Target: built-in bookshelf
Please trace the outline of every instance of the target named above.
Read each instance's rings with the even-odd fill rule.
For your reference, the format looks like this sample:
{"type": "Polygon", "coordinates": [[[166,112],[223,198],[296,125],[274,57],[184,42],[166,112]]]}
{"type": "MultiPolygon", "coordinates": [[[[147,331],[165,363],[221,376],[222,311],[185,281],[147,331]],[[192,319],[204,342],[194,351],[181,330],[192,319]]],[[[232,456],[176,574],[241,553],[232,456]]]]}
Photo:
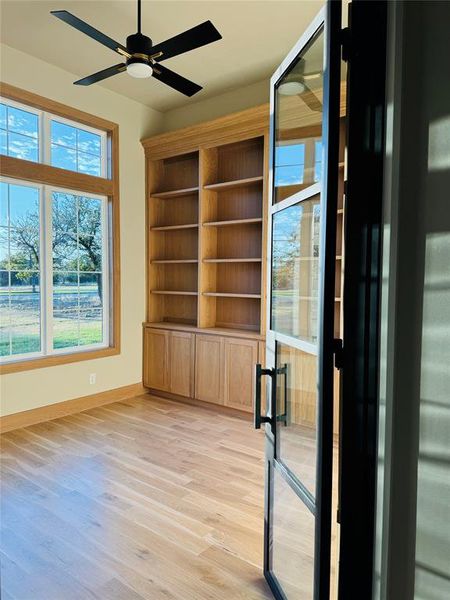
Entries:
{"type": "Polygon", "coordinates": [[[191,326],[196,329],[231,330],[261,336],[264,331],[264,277],[263,268],[265,252],[264,227],[266,184],[267,129],[258,127],[259,131],[234,134],[231,142],[226,134],[218,136],[220,143],[212,136],[206,145],[198,144],[194,151],[180,152],[180,144],[175,142],[172,156],[169,148],[159,156],[160,148],[154,148],[147,154],[148,226],[148,290],[147,323],[191,326]]]}

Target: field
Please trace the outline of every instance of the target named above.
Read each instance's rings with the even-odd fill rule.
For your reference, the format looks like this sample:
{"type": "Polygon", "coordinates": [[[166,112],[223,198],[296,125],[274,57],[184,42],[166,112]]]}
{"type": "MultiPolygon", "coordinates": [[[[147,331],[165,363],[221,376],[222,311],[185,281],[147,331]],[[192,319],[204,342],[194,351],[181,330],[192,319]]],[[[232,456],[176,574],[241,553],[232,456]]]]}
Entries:
{"type": "MultiPolygon", "coordinates": [[[[96,285],[80,286],[79,293],[77,286],[67,286],[54,287],[53,336],[53,349],[59,349],[77,346],[84,346],[101,343],[103,338],[102,327],[102,309],[96,285]]],[[[41,339],[40,332],[41,326],[39,314],[40,298],[39,287],[34,290],[29,286],[21,286],[11,289],[11,294],[2,290],[0,294],[0,356],[17,355],[40,351],[41,339]]]]}

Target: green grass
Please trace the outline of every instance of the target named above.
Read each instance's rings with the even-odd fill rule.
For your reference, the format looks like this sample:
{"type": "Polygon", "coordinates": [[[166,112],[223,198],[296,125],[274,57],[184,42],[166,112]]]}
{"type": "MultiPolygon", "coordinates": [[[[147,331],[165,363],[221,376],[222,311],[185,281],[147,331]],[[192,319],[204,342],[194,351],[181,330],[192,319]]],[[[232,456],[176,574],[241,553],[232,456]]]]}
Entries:
{"type": "MultiPolygon", "coordinates": [[[[63,330],[54,333],[54,348],[57,349],[80,346],[86,346],[101,343],[102,339],[102,334],[101,323],[93,321],[91,322],[83,322],[80,327],[80,340],[78,340],[78,331],[63,330]]],[[[13,331],[12,346],[12,351],[14,355],[36,352],[40,351],[40,338],[39,334],[33,334],[29,335],[19,334],[14,335],[13,331]]],[[[9,339],[5,336],[5,332],[0,331],[0,356],[9,356],[9,339]]]]}

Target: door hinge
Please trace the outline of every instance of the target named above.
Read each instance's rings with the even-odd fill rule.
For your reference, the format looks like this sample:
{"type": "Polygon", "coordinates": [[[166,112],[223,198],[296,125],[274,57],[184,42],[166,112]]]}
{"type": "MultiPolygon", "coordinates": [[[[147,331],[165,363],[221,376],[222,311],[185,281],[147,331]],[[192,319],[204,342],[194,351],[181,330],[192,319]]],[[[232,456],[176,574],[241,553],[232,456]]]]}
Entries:
{"type": "Polygon", "coordinates": [[[333,350],[334,356],[335,368],[339,370],[343,369],[344,363],[344,354],[343,343],[342,339],[336,338],[334,339],[333,350]]]}
{"type": "Polygon", "coordinates": [[[342,55],[342,59],[346,62],[350,61],[351,47],[351,32],[349,27],[341,29],[341,35],[342,55]]]}

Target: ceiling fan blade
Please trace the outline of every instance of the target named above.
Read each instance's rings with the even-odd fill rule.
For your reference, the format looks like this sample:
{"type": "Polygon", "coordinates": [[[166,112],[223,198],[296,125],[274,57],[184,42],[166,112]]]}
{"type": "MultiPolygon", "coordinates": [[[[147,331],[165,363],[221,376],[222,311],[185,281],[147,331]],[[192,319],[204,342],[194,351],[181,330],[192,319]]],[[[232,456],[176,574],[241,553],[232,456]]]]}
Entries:
{"type": "Polygon", "coordinates": [[[126,64],[120,63],[115,65],[74,82],[74,85],[80,85],[87,86],[115,75],[126,70],[126,64]]]}
{"type": "Polygon", "coordinates": [[[159,64],[153,68],[153,77],[185,95],[191,97],[202,89],[202,87],[176,73],[167,68],[159,64]]]}
{"type": "Polygon", "coordinates": [[[312,110],[316,112],[322,112],[322,104],[318,98],[310,88],[304,83],[305,91],[298,95],[308,107],[312,110]]]}
{"type": "Polygon", "coordinates": [[[152,48],[152,53],[163,52],[162,56],[154,59],[159,62],[180,54],[184,53],[216,41],[223,38],[217,30],[209,20],[192,28],[176,36],[158,44],[152,48]]]}
{"type": "Polygon", "coordinates": [[[125,47],[101,32],[67,11],[63,10],[59,10],[55,11],[51,11],[51,14],[88,36],[98,42],[116,52],[125,56],[130,56],[125,47]]]}

